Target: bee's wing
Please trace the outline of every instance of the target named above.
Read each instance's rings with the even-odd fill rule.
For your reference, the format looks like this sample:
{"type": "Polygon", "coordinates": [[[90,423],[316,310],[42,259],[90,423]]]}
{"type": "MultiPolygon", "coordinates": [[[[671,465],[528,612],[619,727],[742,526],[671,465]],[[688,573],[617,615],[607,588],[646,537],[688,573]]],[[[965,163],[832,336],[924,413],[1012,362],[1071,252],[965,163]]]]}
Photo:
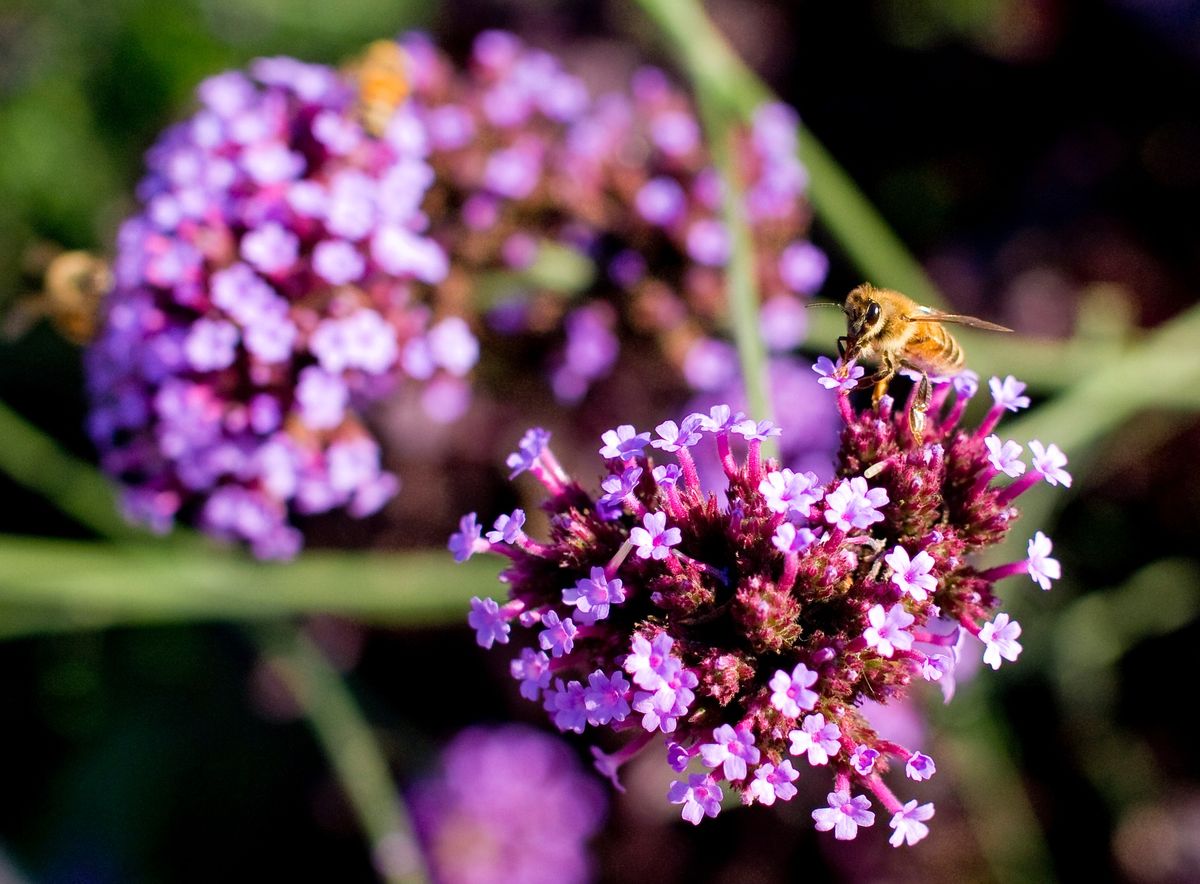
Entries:
{"type": "Polygon", "coordinates": [[[980,329],[1001,332],[1012,332],[1012,329],[974,317],[966,315],[946,313],[935,309],[922,306],[917,314],[905,317],[910,321],[919,321],[952,323],[980,329]]]}

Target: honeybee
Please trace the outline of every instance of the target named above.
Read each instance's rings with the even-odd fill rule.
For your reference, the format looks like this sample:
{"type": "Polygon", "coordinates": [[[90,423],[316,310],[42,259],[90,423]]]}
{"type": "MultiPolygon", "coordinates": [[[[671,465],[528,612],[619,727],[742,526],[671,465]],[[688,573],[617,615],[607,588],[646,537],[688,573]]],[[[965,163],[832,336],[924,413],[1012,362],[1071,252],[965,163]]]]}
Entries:
{"type": "Polygon", "coordinates": [[[357,83],[358,90],[357,115],[365,130],[374,137],[382,137],[396,109],[411,95],[411,83],[408,71],[408,57],[395,40],[375,40],[367,46],[360,57],[350,65],[349,71],[357,83]]]}
{"type": "Polygon", "coordinates": [[[954,323],[990,331],[1011,332],[1009,328],[970,316],[943,312],[917,303],[901,293],[864,283],[850,292],[843,307],[847,320],[847,334],[838,338],[839,353],[846,363],[856,359],[879,361],[879,371],[859,381],[858,389],[873,386],[873,403],[877,404],[886,391],[892,378],[900,368],[909,368],[921,373],[917,391],[909,417],[913,436],[920,440],[924,425],[924,414],[932,397],[929,376],[954,376],[965,368],[963,349],[943,324],[954,323]]]}
{"type": "Polygon", "coordinates": [[[31,255],[31,262],[43,268],[43,291],[17,301],[4,320],[4,333],[10,340],[20,337],[40,319],[48,319],[60,334],[77,344],[85,344],[94,337],[101,301],[112,284],[111,270],[105,260],[88,252],[77,250],[54,253],[52,249],[39,249],[37,254],[31,255]]]}

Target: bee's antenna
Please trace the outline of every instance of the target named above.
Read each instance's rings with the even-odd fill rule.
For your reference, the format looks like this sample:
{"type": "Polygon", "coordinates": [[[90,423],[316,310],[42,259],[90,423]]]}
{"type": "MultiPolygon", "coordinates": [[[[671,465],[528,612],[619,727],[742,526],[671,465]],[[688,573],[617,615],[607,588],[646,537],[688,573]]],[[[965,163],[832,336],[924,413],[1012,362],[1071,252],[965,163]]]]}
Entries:
{"type": "Polygon", "coordinates": [[[807,308],[818,307],[822,306],[840,308],[841,310],[843,305],[837,302],[827,301],[811,301],[803,305],[807,308]]]}

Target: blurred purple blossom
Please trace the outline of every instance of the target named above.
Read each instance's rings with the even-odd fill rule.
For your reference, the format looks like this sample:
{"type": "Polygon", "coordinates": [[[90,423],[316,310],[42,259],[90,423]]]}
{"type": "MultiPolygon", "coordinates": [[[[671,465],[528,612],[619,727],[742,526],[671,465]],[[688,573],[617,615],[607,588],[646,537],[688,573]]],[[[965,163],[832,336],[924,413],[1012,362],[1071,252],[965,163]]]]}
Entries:
{"type": "Polygon", "coordinates": [[[333,69],[277,56],[210,78],[197,89],[201,106],[191,118],[166,130],[147,155],[147,173],[136,191],[142,207],[119,231],[114,267],[115,284],[104,306],[101,329],[85,358],[91,407],[89,429],[105,469],[123,485],[128,513],[162,531],[179,518],[220,537],[247,541],[259,557],[285,558],[295,554],[303,541],[294,517],[342,508],[357,518],[377,511],[399,487],[362,417],[371,404],[404,382],[409,361],[399,355],[426,345],[433,361],[413,379],[438,383],[441,372],[460,377],[474,365],[478,347],[463,320],[448,316],[432,329],[420,298],[447,273],[446,257],[425,232],[426,218],[418,211],[434,175],[426,160],[427,143],[413,107],[398,107],[381,138],[370,137],[357,121],[354,82],[333,69]]]}
{"type": "Polygon", "coordinates": [[[511,725],[498,728],[473,727],[460,733],[442,750],[439,773],[414,787],[411,800],[415,824],[433,879],[444,884],[486,884],[519,881],[529,884],[573,884],[593,879],[596,871],[586,843],[601,828],[607,807],[599,783],[584,771],[568,747],[558,739],[524,726],[511,725]]]}

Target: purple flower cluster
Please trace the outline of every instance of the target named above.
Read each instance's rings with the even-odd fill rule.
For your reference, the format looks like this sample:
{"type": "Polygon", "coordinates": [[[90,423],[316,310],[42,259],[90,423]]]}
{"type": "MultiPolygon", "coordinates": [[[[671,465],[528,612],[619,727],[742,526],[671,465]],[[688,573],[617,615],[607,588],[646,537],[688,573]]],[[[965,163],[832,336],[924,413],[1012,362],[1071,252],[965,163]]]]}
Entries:
{"type": "Polygon", "coordinates": [[[429,136],[411,106],[398,107],[379,138],[366,132],[357,117],[355,83],[332,69],[281,57],[257,60],[248,73],[228,72],[209,78],[197,89],[201,108],[188,120],[167,130],[147,156],[148,173],[139,188],[140,211],[121,226],[114,269],[115,285],[105,304],[102,329],[85,357],[92,406],[88,427],[107,471],[123,484],[128,513],[162,531],[180,517],[215,535],[248,541],[257,556],[280,559],[295,554],[302,541],[292,517],[343,508],[357,518],[375,512],[397,491],[398,479],[382,468],[380,447],[362,421],[362,410],[407,378],[454,400],[479,352],[469,325],[456,316],[435,316],[423,302],[429,289],[448,275],[447,255],[427,234],[428,221],[420,208],[434,176],[427,159],[429,136]]]}
{"type": "Polygon", "coordinates": [[[1039,532],[1029,544],[1029,559],[981,572],[969,562],[972,555],[1002,540],[1016,514],[1011,501],[1035,481],[1068,484],[1064,457],[1053,447],[1033,446],[1033,463],[1016,483],[1001,484],[1020,452],[990,436],[998,417],[1015,403],[1021,384],[994,382],[995,404],[977,430],[957,426],[975,385],[961,382],[951,405],[948,385],[937,386],[919,439],[887,396],[873,409],[855,414],[844,390],[837,393],[846,422],[833,480],[785,469],[761,456],[761,442],[778,431],[720,406],[659,425],[653,435],[625,425],[605,433],[600,451],[607,468],[604,497],[595,498],[564,474],[541,431],[531,431],[512,463],[535,474],[549,493],[550,537],[481,540],[472,514],[450,544],[461,553],[492,551],[511,560],[501,579],[510,588],[506,602],[474,599],[471,622],[483,647],[513,642],[521,647],[511,669],[525,697],[541,703],[558,728],[581,733],[591,726],[627,735],[623,747],[611,753],[594,750],[599,768],[616,782],[619,765],[657,738],[663,741],[669,765],[681,775],[667,795],[691,823],[718,814],[726,790],[739,794],[744,804],[788,801],[801,770],[822,766],[833,774],[828,804],[812,813],[817,828],[845,840],[875,821],[868,792],[891,814],[892,845],[915,843],[927,834],[933,806],[900,801],[882,778],[895,763],[916,783],[935,774],[933,758],[880,736],[858,708],[867,699],[883,703],[903,698],[914,681],[940,681],[948,696],[962,643],[977,636],[990,666],[1018,658],[1020,626],[1003,613],[993,616],[995,580],[1020,573],[1045,587],[1060,574],[1048,539],[1039,532]],[[712,445],[726,477],[725,503],[701,487],[695,455],[712,445]]]}
{"type": "MultiPolygon", "coordinates": [[[[546,296],[534,287],[510,293],[490,312],[490,326],[497,335],[523,335],[541,349],[557,399],[572,404],[612,371],[624,344],[652,339],[694,390],[714,391],[734,380],[736,359],[729,358],[729,345],[719,339],[729,238],[721,219],[721,188],[690,99],[659,70],[645,67],[634,74],[629,92],[594,95],[549,53],[527,47],[512,34],[489,30],[478,37],[462,72],[422,36],[408,36],[401,43],[413,61],[415,102],[430,133],[430,161],[437,173],[428,203],[436,237],[446,245],[453,268],[447,287],[475,286],[480,273],[500,268],[525,270],[548,243],[584,254],[600,271],[575,300],[546,296]]],[[[804,337],[803,299],[821,287],[829,264],[824,254],[804,238],[810,218],[804,194],[808,176],[796,156],[796,115],[782,104],[763,105],[739,141],[739,158],[747,180],[746,208],[755,240],[766,340],[773,351],[792,350],[804,337]]]]}
{"type": "Polygon", "coordinates": [[[457,735],[442,753],[440,776],[421,785],[413,796],[414,818],[433,880],[446,884],[483,884],[520,881],[525,884],[582,882],[594,878],[592,861],[585,844],[602,826],[606,803],[599,784],[586,774],[568,747],[559,740],[528,727],[513,725],[495,729],[471,728],[457,735]]]}

